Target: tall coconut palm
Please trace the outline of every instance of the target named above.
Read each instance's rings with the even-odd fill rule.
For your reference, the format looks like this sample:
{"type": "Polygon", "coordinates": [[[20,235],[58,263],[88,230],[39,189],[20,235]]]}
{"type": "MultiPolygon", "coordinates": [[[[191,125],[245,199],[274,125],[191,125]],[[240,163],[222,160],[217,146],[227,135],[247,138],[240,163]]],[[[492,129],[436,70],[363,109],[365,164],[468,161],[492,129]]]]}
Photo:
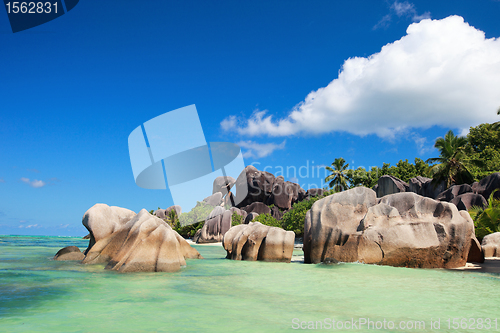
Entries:
{"type": "Polygon", "coordinates": [[[349,165],[342,157],[335,159],[331,165],[332,167],[327,166],[326,169],[332,173],[325,178],[325,182],[329,182],[329,187],[334,189],[334,190],[339,192],[342,191],[348,187],[347,183],[349,179],[346,172],[349,165]]]}
{"type": "Polygon", "coordinates": [[[445,181],[447,188],[453,184],[459,185],[465,183],[472,183],[474,179],[466,165],[468,161],[465,151],[465,147],[468,140],[464,137],[455,136],[451,129],[445,136],[444,138],[438,138],[435,143],[434,147],[439,150],[440,156],[436,158],[430,158],[425,162],[430,163],[436,163],[429,168],[429,172],[433,177],[435,185],[441,181],[445,181]]]}
{"type": "MultiPolygon", "coordinates": [[[[500,121],[498,121],[492,124],[492,128],[495,130],[500,130],[500,121]]],[[[500,107],[497,111],[497,115],[500,115],[500,107]]]]}

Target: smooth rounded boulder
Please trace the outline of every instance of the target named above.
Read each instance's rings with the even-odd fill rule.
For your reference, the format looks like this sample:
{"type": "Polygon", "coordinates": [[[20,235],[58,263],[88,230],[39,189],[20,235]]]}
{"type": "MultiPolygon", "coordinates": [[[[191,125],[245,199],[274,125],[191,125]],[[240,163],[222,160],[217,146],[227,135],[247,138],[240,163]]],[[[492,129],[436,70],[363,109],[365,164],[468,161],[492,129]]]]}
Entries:
{"type": "Polygon", "coordinates": [[[68,246],[59,250],[55,255],[53,259],[55,260],[62,261],[79,261],[84,260],[85,256],[78,247],[74,246],[68,246]]]}
{"type": "Polygon", "coordinates": [[[500,257],[500,232],[496,232],[485,236],[482,241],[481,246],[485,257],[500,257]]]}
{"type": "Polygon", "coordinates": [[[421,268],[453,268],[465,266],[474,228],[473,222],[468,213],[464,211],[459,211],[455,205],[420,196],[412,192],[398,193],[385,196],[379,200],[374,199],[376,193],[366,188],[357,188],[332,195],[316,202],[306,216],[304,235],[304,248],[305,262],[318,263],[329,257],[344,262],[359,262],[384,265],[421,268]]]}
{"type": "MultiPolygon", "coordinates": [[[[477,184],[474,184],[473,188],[474,192],[483,196],[487,201],[492,193],[495,189],[500,189],[500,173],[494,173],[482,179],[477,184]]],[[[500,191],[497,191],[494,196],[496,199],[500,199],[500,191]]]]}
{"type": "Polygon", "coordinates": [[[407,183],[396,177],[388,175],[382,175],[378,180],[376,189],[377,197],[381,198],[382,197],[387,195],[401,192],[405,192],[409,191],[409,186],[407,183]]]}
{"type": "Polygon", "coordinates": [[[176,272],[186,265],[185,259],[202,259],[198,251],[190,246],[187,241],[162,220],[143,209],[138,214],[119,229],[110,235],[96,242],[87,254],[82,263],[86,264],[107,263],[106,269],[115,270],[121,272],[176,272]]]}
{"type": "Polygon", "coordinates": [[[488,204],[484,197],[478,194],[472,193],[465,193],[457,196],[453,198],[450,202],[451,203],[457,206],[458,209],[468,211],[471,207],[475,206],[477,207],[486,208],[488,204]]]}
{"type": "Polygon", "coordinates": [[[295,233],[291,231],[286,231],[280,228],[267,226],[257,222],[250,222],[252,223],[238,225],[230,229],[223,237],[223,246],[227,253],[226,258],[234,260],[262,261],[279,262],[290,262],[292,258],[295,238],[295,233]]]}
{"type": "Polygon", "coordinates": [[[136,213],[128,209],[114,206],[109,206],[105,204],[96,204],[86,211],[82,219],[82,223],[89,232],[90,234],[90,239],[88,248],[84,253],[86,254],[93,245],[100,240],[110,235],[122,227],[131,219],[136,216],[136,213]]]}

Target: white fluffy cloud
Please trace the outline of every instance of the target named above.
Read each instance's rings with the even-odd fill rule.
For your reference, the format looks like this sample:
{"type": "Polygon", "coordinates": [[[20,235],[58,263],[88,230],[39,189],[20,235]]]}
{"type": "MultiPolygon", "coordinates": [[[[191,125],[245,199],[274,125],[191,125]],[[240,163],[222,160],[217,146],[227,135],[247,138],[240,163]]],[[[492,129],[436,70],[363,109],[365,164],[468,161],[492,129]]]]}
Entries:
{"type": "Polygon", "coordinates": [[[268,143],[264,144],[260,144],[249,140],[250,141],[242,141],[237,144],[247,150],[247,151],[243,153],[243,157],[251,157],[260,158],[265,157],[271,154],[276,150],[285,149],[286,139],[280,144],[268,143]]]}
{"type": "Polygon", "coordinates": [[[31,181],[29,178],[22,177],[20,180],[25,183],[31,186],[31,187],[38,188],[45,186],[46,184],[45,182],[41,180],[37,180],[35,179],[31,181]]]}
{"type": "Polygon", "coordinates": [[[360,135],[374,134],[386,138],[391,138],[407,128],[426,128],[435,125],[451,128],[464,129],[485,122],[498,121],[496,111],[500,105],[500,38],[486,39],[484,33],[464,22],[463,17],[451,16],[440,20],[427,19],[410,25],[407,29],[407,35],[398,40],[383,47],[380,52],[366,58],[357,57],[346,60],[337,78],[325,87],[309,93],[305,100],[296,105],[288,115],[281,119],[275,119],[265,111],[256,111],[249,119],[240,120],[233,115],[222,122],[221,127],[226,130],[233,130],[242,135],[255,136],[259,135],[282,136],[301,134],[318,134],[339,131],[360,135]]]}

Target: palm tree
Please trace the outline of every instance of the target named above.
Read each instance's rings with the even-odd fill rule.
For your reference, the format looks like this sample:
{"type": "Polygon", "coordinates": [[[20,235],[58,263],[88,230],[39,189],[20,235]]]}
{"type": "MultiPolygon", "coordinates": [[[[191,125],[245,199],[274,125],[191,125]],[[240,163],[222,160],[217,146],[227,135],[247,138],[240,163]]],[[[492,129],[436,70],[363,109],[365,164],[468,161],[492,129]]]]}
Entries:
{"type": "Polygon", "coordinates": [[[449,187],[453,184],[459,185],[465,183],[472,183],[474,179],[472,175],[466,166],[467,161],[476,164],[480,163],[477,161],[468,161],[465,151],[465,147],[468,140],[464,137],[455,136],[451,129],[445,136],[444,138],[438,138],[435,143],[434,147],[439,151],[441,157],[434,158],[430,158],[425,162],[430,163],[438,163],[429,167],[429,171],[433,178],[434,183],[437,184],[442,181],[446,181],[446,186],[449,187]]]}
{"type": "Polygon", "coordinates": [[[342,191],[348,187],[347,183],[349,179],[346,173],[346,171],[349,165],[341,156],[340,158],[336,158],[332,164],[331,163],[332,167],[326,166],[326,169],[332,173],[325,178],[325,182],[330,182],[328,186],[336,191],[342,191]]]}
{"type": "Polygon", "coordinates": [[[495,193],[499,189],[495,189],[490,195],[488,201],[488,205],[486,208],[474,206],[469,209],[469,213],[474,222],[475,228],[475,233],[477,238],[482,238],[488,234],[500,231],[500,200],[493,197],[495,193]]]}
{"type": "MultiPolygon", "coordinates": [[[[492,124],[492,129],[496,130],[500,130],[500,121],[498,121],[492,124]]],[[[497,115],[500,115],[500,107],[497,111],[497,115]]]]}

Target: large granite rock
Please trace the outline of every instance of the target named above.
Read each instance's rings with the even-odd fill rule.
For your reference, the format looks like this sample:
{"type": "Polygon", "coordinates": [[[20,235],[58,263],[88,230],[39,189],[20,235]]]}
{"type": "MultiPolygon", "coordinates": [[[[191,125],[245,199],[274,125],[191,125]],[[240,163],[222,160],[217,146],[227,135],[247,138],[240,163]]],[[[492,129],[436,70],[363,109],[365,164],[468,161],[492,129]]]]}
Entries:
{"type": "Polygon", "coordinates": [[[484,197],[478,194],[470,193],[465,193],[457,196],[450,201],[450,203],[455,204],[459,210],[464,210],[468,211],[472,206],[476,206],[485,208],[488,204],[484,197]]]}
{"type": "Polygon", "coordinates": [[[110,235],[125,225],[131,219],[136,216],[136,213],[128,209],[114,206],[109,206],[105,204],[96,204],[86,211],[82,219],[82,223],[90,233],[90,239],[88,249],[83,253],[86,254],[93,245],[100,240],[110,235]]]}
{"type": "Polygon", "coordinates": [[[199,230],[197,232],[193,238],[193,241],[197,243],[210,243],[221,242],[224,235],[232,226],[232,214],[235,212],[244,218],[247,216],[247,212],[234,207],[226,211],[223,207],[217,206],[212,211],[207,218],[202,228],[199,230]]]}
{"type": "Polygon", "coordinates": [[[236,181],[233,177],[227,176],[228,177],[220,176],[215,179],[213,183],[213,194],[220,192],[224,196],[228,193],[236,181]]]}
{"type": "Polygon", "coordinates": [[[484,253],[481,247],[481,245],[475,236],[473,236],[471,240],[471,245],[467,258],[467,262],[474,263],[483,263],[485,258],[484,253]]]}
{"type": "MultiPolygon", "coordinates": [[[[500,173],[494,173],[479,181],[478,185],[473,184],[475,185],[473,189],[475,194],[476,193],[481,195],[487,200],[488,200],[491,193],[496,189],[500,189],[500,173]]],[[[500,199],[500,190],[495,193],[494,198],[499,199],[500,199]]]]}
{"type": "Polygon", "coordinates": [[[319,263],[328,258],[346,262],[360,261],[366,263],[396,266],[431,268],[453,268],[465,265],[470,246],[474,228],[472,220],[467,212],[458,210],[455,205],[423,197],[413,193],[398,193],[385,196],[377,201],[374,190],[360,187],[329,196],[316,202],[306,216],[304,231],[304,254],[306,263],[319,263]]]}
{"type": "Polygon", "coordinates": [[[217,192],[202,200],[209,205],[214,206],[218,206],[222,201],[223,194],[221,192],[217,192]]]}
{"type": "Polygon", "coordinates": [[[91,247],[83,261],[84,264],[107,263],[106,269],[116,270],[122,272],[157,272],[161,271],[170,272],[178,271],[181,267],[186,265],[185,258],[202,258],[198,251],[191,247],[181,236],[162,220],[150,214],[144,208],[133,218],[105,238],[100,239],[91,247]]]}
{"type": "Polygon", "coordinates": [[[431,181],[434,181],[430,178],[419,176],[409,179],[409,192],[413,192],[422,196],[427,197],[434,199],[442,192],[446,189],[446,184],[443,182],[436,184],[431,181]]]}
{"type": "Polygon", "coordinates": [[[306,197],[313,197],[320,196],[324,194],[324,190],[320,188],[313,188],[306,191],[306,197]]]}
{"type": "Polygon", "coordinates": [[[78,247],[74,246],[68,246],[59,250],[56,254],[53,259],[55,260],[62,261],[79,261],[84,260],[85,256],[78,247]]]}
{"type": "Polygon", "coordinates": [[[235,260],[245,260],[254,261],[259,260],[277,262],[290,262],[293,252],[295,236],[294,232],[290,231],[286,231],[280,228],[267,226],[257,222],[250,222],[252,223],[239,225],[232,228],[224,235],[223,242],[224,249],[227,251],[227,258],[235,260]]]}
{"type": "Polygon", "coordinates": [[[484,237],[481,244],[482,249],[485,257],[500,257],[500,232],[495,232],[484,237]]]}
{"type": "Polygon", "coordinates": [[[405,182],[393,176],[387,175],[383,175],[385,176],[380,177],[377,183],[376,191],[377,197],[381,198],[386,195],[402,192],[406,192],[409,191],[409,185],[405,182]]]}
{"type": "Polygon", "coordinates": [[[464,184],[460,185],[454,185],[439,194],[436,198],[436,200],[449,202],[459,195],[467,193],[472,193],[473,191],[471,186],[467,184],[464,184]]]}
{"type": "Polygon", "coordinates": [[[259,202],[266,203],[272,192],[275,178],[273,174],[263,171],[259,171],[252,165],[246,167],[238,177],[236,181],[236,202],[238,202],[237,207],[244,207],[254,202],[259,202]],[[244,198],[240,198],[240,193],[246,194],[244,198]]]}
{"type": "Polygon", "coordinates": [[[166,219],[169,215],[171,211],[175,211],[175,212],[178,217],[181,215],[182,211],[182,210],[181,206],[177,205],[172,205],[174,206],[171,206],[166,209],[159,209],[157,210],[152,214],[159,218],[164,219],[166,219]]]}
{"type": "Polygon", "coordinates": [[[265,204],[261,202],[255,202],[251,204],[242,208],[240,208],[248,213],[254,212],[258,214],[271,214],[271,209],[265,204]]]}
{"type": "Polygon", "coordinates": [[[277,207],[284,210],[287,210],[291,208],[293,204],[304,199],[306,197],[306,193],[298,184],[287,181],[285,182],[283,176],[278,176],[275,180],[273,184],[272,192],[267,202],[270,205],[274,204],[277,207]]]}

